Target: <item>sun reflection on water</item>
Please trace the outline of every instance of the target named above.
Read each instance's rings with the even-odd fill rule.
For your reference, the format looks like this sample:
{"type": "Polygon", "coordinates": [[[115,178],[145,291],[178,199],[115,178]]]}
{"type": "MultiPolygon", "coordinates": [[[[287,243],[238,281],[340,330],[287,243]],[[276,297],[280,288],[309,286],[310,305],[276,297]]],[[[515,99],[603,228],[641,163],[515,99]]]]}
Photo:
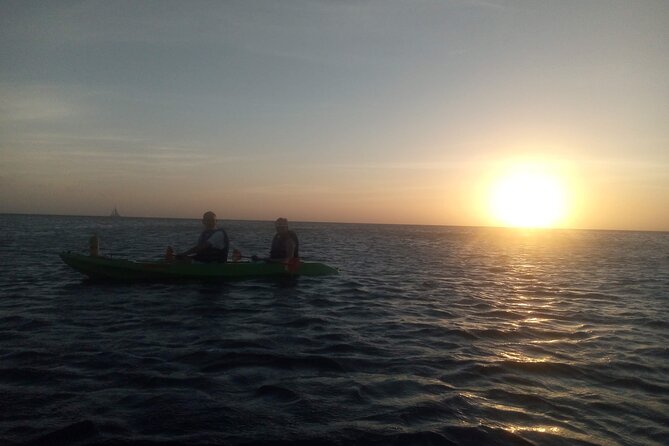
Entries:
{"type": "MultiPolygon", "coordinates": [[[[541,424],[533,426],[506,424],[500,424],[498,427],[513,434],[525,432],[530,432],[545,433],[557,435],[566,435],[565,430],[557,426],[545,425],[541,424]]],[[[527,411],[522,408],[511,405],[494,402],[480,395],[470,392],[461,392],[460,395],[467,399],[474,400],[479,404],[497,410],[506,412],[527,414],[527,411]]],[[[483,423],[484,419],[479,421],[483,423]]]]}
{"type": "Polygon", "coordinates": [[[504,429],[509,432],[513,433],[524,432],[535,432],[542,433],[559,434],[562,430],[561,428],[554,426],[505,426],[504,429]]]}
{"type": "Polygon", "coordinates": [[[548,356],[538,357],[531,357],[518,352],[501,352],[500,355],[504,360],[510,360],[515,362],[528,363],[539,363],[548,362],[552,359],[548,356]]]}

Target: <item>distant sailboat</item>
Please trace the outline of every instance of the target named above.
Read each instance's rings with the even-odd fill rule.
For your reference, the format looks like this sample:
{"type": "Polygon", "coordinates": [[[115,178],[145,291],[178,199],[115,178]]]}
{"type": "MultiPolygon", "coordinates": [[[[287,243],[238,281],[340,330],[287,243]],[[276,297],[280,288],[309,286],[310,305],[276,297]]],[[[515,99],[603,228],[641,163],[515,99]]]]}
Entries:
{"type": "Polygon", "coordinates": [[[115,218],[120,218],[121,216],[118,211],[116,207],[116,205],[110,215],[110,217],[115,218]]]}

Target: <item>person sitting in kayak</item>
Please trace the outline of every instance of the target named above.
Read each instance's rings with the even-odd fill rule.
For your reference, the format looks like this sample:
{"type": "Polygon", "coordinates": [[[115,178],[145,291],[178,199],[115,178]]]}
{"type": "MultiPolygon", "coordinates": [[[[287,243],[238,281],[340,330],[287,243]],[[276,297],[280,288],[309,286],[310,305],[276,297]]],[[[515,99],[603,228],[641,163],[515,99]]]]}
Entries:
{"type": "Polygon", "coordinates": [[[275,222],[276,233],[272,241],[269,260],[272,261],[289,262],[295,258],[299,258],[299,241],[297,235],[288,228],[288,222],[286,218],[278,218],[275,222]]]}
{"type": "Polygon", "coordinates": [[[224,263],[227,261],[229,246],[229,241],[226,231],[217,227],[216,216],[214,212],[209,211],[203,214],[202,222],[205,228],[199,238],[197,245],[184,252],[177,255],[177,259],[183,260],[184,259],[208,263],[224,263]]]}
{"type": "Polygon", "coordinates": [[[282,262],[284,263],[299,262],[299,241],[297,235],[288,228],[288,223],[286,218],[278,218],[275,222],[276,233],[272,241],[269,258],[261,258],[254,255],[251,259],[255,261],[263,260],[271,262],[282,262]]]}

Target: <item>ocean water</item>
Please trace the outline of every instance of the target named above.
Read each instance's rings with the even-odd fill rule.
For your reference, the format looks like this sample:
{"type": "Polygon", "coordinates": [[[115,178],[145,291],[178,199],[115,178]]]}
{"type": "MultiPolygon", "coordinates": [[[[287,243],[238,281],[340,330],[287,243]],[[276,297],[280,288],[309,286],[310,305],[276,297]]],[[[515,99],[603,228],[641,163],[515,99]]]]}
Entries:
{"type": "MultiPolygon", "coordinates": [[[[138,219],[0,215],[0,444],[58,445],[281,444],[377,445],[668,445],[669,441],[669,233],[556,230],[542,231],[453,227],[294,223],[305,259],[323,261],[340,269],[339,276],[301,279],[290,284],[259,280],[228,283],[161,283],[121,284],[92,282],[65,266],[56,255],[62,250],[85,251],[89,235],[98,233],[103,254],[131,258],[160,258],[168,244],[182,250],[195,243],[200,229],[198,220],[138,219]]],[[[270,222],[222,221],[234,245],[246,255],[266,253],[274,230],[270,222]]]]}

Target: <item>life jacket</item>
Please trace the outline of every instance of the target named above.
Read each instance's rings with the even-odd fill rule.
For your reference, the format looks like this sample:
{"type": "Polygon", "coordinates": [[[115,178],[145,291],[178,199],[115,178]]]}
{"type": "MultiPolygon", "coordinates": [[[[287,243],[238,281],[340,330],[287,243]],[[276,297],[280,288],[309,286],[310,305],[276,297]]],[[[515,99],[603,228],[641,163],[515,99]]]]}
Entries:
{"type": "Polygon", "coordinates": [[[290,238],[294,242],[295,248],[294,253],[294,257],[299,257],[299,242],[296,234],[292,231],[288,231],[287,233],[277,233],[273,238],[271,247],[270,256],[271,259],[279,259],[287,257],[287,242],[290,238]]]}
{"type": "Polygon", "coordinates": [[[224,263],[227,261],[229,246],[229,240],[226,232],[221,227],[216,229],[212,229],[204,230],[201,234],[198,241],[198,245],[206,243],[209,238],[214,235],[214,233],[218,231],[222,232],[224,240],[224,248],[221,249],[209,246],[204,250],[198,253],[194,258],[195,260],[208,263],[224,263]]]}

